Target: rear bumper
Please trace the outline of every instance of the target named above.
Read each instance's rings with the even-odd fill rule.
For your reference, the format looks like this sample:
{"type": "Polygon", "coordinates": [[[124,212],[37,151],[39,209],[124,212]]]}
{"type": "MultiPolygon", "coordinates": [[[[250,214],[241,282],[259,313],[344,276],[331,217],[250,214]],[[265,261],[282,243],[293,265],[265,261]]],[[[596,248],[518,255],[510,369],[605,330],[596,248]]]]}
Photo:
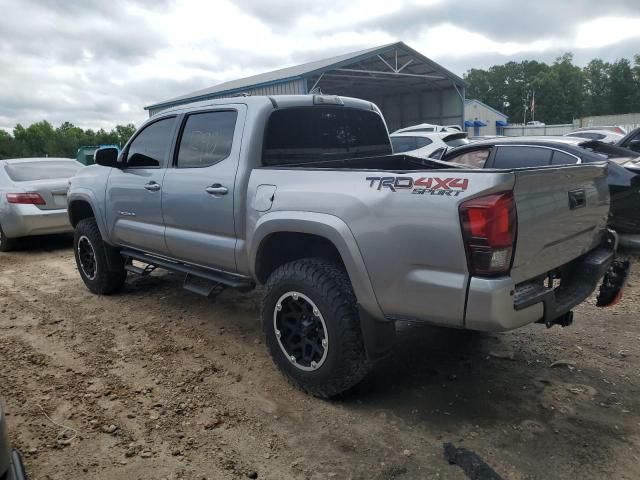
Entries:
{"type": "Polygon", "coordinates": [[[36,235],[41,235],[70,232],[73,230],[68,218],[67,209],[41,210],[33,205],[12,205],[0,212],[0,223],[5,234],[10,238],[15,238],[36,235]]]}
{"type": "Polygon", "coordinates": [[[559,287],[549,288],[544,286],[543,277],[516,285],[511,278],[485,279],[473,277],[470,281],[465,320],[466,328],[485,331],[504,331],[520,327],[533,322],[543,322],[549,325],[564,315],[591,295],[613,262],[615,255],[613,248],[607,247],[600,247],[565,265],[563,279],[559,287]]]}

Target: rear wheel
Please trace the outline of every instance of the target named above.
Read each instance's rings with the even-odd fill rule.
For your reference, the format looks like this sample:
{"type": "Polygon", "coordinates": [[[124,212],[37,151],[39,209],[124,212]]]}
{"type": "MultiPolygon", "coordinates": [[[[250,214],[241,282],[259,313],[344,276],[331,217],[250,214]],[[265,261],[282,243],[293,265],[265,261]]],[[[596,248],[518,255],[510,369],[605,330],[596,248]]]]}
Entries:
{"type": "Polygon", "coordinates": [[[320,258],[308,258],[287,263],[273,272],[266,285],[262,308],[262,319],[267,345],[274,362],[291,383],[314,396],[326,398],[340,394],[359,383],[366,374],[368,369],[355,298],[346,272],[334,263],[320,258]]]}
{"type": "Polygon", "coordinates": [[[97,294],[109,294],[117,292],[123,287],[127,273],[124,267],[124,262],[110,265],[107,259],[111,247],[104,242],[94,218],[87,218],[82,220],[76,225],[74,235],[74,250],[77,266],[82,279],[89,290],[97,294]]]}
{"type": "Polygon", "coordinates": [[[7,237],[2,229],[1,224],[0,226],[0,251],[3,252],[7,252],[12,250],[16,248],[17,244],[17,239],[11,239],[7,237]]]}

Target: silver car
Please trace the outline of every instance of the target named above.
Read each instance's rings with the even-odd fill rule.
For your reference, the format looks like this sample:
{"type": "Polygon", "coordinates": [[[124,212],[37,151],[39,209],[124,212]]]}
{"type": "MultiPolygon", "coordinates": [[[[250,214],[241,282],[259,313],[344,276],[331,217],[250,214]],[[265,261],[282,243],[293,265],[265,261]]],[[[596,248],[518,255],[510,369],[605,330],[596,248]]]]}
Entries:
{"type": "Polygon", "coordinates": [[[72,231],[67,214],[67,197],[68,181],[83,165],[73,159],[59,158],[0,159],[0,251],[8,251],[16,247],[18,239],[22,237],[68,232],[72,231]]]}

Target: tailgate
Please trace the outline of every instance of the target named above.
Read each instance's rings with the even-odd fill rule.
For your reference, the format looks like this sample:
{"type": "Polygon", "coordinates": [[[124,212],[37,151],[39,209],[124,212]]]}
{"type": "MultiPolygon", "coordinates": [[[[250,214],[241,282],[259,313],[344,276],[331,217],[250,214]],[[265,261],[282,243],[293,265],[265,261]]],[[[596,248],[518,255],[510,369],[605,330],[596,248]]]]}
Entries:
{"type": "Polygon", "coordinates": [[[522,170],[514,170],[515,178],[514,194],[518,220],[515,253],[511,275],[516,283],[527,280],[563,265],[589,251],[601,240],[602,231],[606,226],[609,207],[609,194],[607,180],[607,165],[603,164],[575,165],[522,170]]]}

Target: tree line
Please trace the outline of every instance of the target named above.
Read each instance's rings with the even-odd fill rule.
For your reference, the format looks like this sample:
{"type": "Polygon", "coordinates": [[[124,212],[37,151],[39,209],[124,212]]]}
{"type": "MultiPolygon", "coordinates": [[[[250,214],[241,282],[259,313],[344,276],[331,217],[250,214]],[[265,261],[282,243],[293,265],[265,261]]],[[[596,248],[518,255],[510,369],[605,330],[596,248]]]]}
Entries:
{"type": "Polygon", "coordinates": [[[633,62],[624,58],[611,63],[598,59],[593,59],[583,68],[573,64],[573,54],[565,53],[550,64],[534,61],[509,62],[502,65],[495,65],[486,70],[482,69],[471,69],[463,77],[471,85],[467,93],[468,98],[478,99],[494,108],[507,114],[511,123],[521,123],[526,116],[527,121],[532,120],[532,113],[535,113],[535,119],[550,124],[571,123],[573,119],[588,116],[640,112],[640,54],[634,56],[633,62]]]}
{"type": "Polygon", "coordinates": [[[102,129],[95,131],[91,129],[84,130],[67,121],[55,129],[48,121],[44,120],[32,124],[26,128],[19,124],[14,127],[12,134],[0,129],[0,159],[7,158],[40,157],[62,157],[75,158],[78,148],[91,145],[114,144],[122,147],[136,130],[134,124],[118,125],[109,131],[102,129]]]}

